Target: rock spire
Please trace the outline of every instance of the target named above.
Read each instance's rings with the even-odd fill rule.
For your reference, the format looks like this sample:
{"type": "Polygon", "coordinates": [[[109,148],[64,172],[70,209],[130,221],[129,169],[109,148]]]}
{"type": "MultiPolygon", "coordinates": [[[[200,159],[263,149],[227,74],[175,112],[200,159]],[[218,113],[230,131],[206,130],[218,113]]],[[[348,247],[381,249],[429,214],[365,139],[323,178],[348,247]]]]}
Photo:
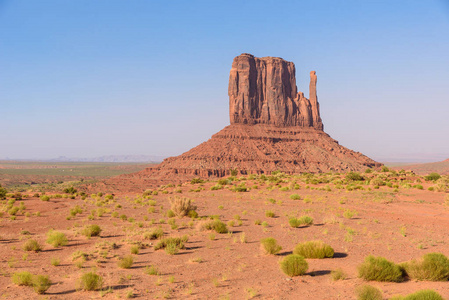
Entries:
{"type": "Polygon", "coordinates": [[[230,74],[228,92],[229,98],[230,124],[266,124],[281,127],[297,126],[302,127],[312,127],[319,130],[323,130],[323,124],[320,116],[316,90],[317,77],[315,71],[310,72],[310,99],[305,98],[303,93],[297,91],[294,63],[286,61],[277,57],[268,57],[258,58],[245,53],[234,58],[230,74]]]}

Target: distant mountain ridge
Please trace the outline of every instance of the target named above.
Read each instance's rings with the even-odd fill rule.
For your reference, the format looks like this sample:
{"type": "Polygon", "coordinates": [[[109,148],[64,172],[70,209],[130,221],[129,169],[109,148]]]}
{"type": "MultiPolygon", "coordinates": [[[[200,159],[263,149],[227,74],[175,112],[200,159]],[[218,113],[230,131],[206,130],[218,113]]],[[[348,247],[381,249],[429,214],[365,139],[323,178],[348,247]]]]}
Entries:
{"type": "Polygon", "coordinates": [[[11,159],[7,158],[4,160],[11,161],[31,161],[54,162],[100,162],[109,163],[107,162],[114,163],[157,163],[162,161],[166,156],[146,155],[107,155],[103,156],[91,158],[72,158],[64,156],[61,156],[57,158],[51,159],[11,159]]]}
{"type": "Polygon", "coordinates": [[[407,170],[411,170],[420,175],[425,175],[434,172],[440,173],[438,174],[443,175],[449,175],[449,159],[447,159],[439,162],[427,163],[415,164],[403,165],[392,168],[398,170],[402,169],[407,170]]]}

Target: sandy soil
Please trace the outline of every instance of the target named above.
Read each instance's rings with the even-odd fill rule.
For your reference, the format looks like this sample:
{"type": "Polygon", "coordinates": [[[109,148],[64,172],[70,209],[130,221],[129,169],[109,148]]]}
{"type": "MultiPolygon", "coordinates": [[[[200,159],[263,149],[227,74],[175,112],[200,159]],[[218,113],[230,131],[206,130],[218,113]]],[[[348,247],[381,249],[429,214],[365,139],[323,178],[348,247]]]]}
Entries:
{"type": "MultiPolygon", "coordinates": [[[[445,203],[446,193],[426,190],[433,184],[423,182],[424,189],[406,188],[398,181],[398,191],[386,186],[375,189],[369,185],[362,185],[364,190],[337,189],[333,183],[306,184],[306,177],[286,177],[277,185],[269,181],[245,180],[246,186],[252,188],[247,192],[233,192],[228,185],[220,190],[209,190],[216,182],[197,184],[186,183],[181,186],[160,188],[158,194],[145,198],[140,195],[116,195],[113,201],[105,201],[105,196],[70,199],[54,198],[47,202],[29,196],[22,200],[26,209],[13,220],[5,212],[0,220],[0,292],[2,299],[94,299],[103,297],[107,299],[126,298],[131,291],[135,298],[148,299],[167,298],[181,299],[355,299],[355,288],[366,283],[381,289],[385,299],[398,294],[403,295],[430,287],[449,300],[449,282],[434,282],[407,280],[401,283],[366,282],[358,277],[357,267],[367,255],[382,256],[397,263],[420,257],[425,253],[439,252],[449,256],[449,211],[445,203]],[[309,269],[306,275],[290,278],[279,269],[279,261],[293,250],[298,242],[318,239],[330,244],[336,252],[334,259],[308,259],[309,269]],[[224,223],[234,219],[234,226],[228,226],[232,234],[215,234],[197,229],[200,220],[176,219],[177,229],[171,229],[165,214],[170,207],[169,198],[176,195],[193,199],[200,217],[218,215],[224,223]],[[177,255],[169,255],[163,250],[154,250],[155,241],[143,239],[143,233],[160,226],[164,231],[165,237],[188,235],[188,241],[177,255]],[[29,270],[33,274],[49,275],[53,284],[44,295],[37,295],[32,288],[14,285],[11,280],[11,273],[29,270]],[[77,282],[82,274],[92,270],[104,277],[104,289],[112,288],[109,293],[77,291],[77,282]],[[67,246],[55,248],[45,242],[47,233],[51,228],[65,233],[70,240],[67,246]],[[260,239],[273,236],[284,249],[277,255],[264,255],[260,247],[260,239]],[[131,269],[120,269],[117,264],[119,258],[130,254],[131,246],[139,242],[143,246],[138,255],[133,255],[134,263],[131,269]],[[288,223],[289,216],[300,216],[305,214],[314,218],[314,225],[292,229],[288,223]],[[80,233],[87,224],[98,224],[102,229],[101,236],[88,239],[80,233]],[[42,252],[25,252],[22,247],[27,239],[36,239],[44,247],[42,252]],[[339,267],[348,275],[345,280],[333,281],[330,273],[339,267]],[[88,258],[81,266],[71,259],[77,250],[88,254],[88,258]],[[67,221],[69,210],[78,204],[84,211],[67,221]],[[160,271],[160,276],[145,274],[145,266],[155,265],[160,271]],[[104,215],[88,220],[91,210],[106,209],[104,215]],[[149,199],[156,201],[155,213],[148,213],[149,199]],[[60,266],[51,266],[51,258],[60,258],[60,266]],[[113,211],[126,216],[127,220],[112,216],[113,211]],[[293,181],[299,184],[300,189],[279,189],[293,186],[293,181]],[[276,218],[266,217],[267,210],[274,211],[276,218]],[[292,194],[300,194],[301,200],[289,199],[292,194]],[[267,222],[268,226],[256,225],[255,220],[267,222]],[[21,234],[24,230],[29,231],[31,235],[21,234]],[[241,242],[243,233],[247,242],[241,242]],[[354,212],[350,218],[347,211],[354,212]],[[39,210],[40,216],[33,215],[39,210]]],[[[402,179],[414,181],[419,177],[403,175],[402,179]]],[[[397,177],[391,177],[389,181],[394,183],[397,177]]]]}

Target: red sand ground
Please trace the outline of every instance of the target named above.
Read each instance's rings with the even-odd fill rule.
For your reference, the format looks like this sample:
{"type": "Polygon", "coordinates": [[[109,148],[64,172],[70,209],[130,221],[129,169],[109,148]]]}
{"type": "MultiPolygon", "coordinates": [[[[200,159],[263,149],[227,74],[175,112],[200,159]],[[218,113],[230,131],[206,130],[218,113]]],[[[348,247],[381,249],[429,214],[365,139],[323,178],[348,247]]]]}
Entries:
{"type": "MultiPolygon", "coordinates": [[[[99,207],[96,198],[52,199],[47,203],[31,196],[24,199],[25,213],[40,211],[41,217],[19,215],[12,221],[6,212],[0,220],[0,293],[2,299],[75,299],[100,298],[100,292],[76,291],[77,281],[82,274],[93,269],[104,278],[104,287],[112,287],[112,292],[104,295],[105,299],[125,298],[130,290],[135,297],[143,299],[169,298],[174,299],[245,299],[253,297],[257,299],[355,299],[355,288],[367,283],[381,289],[385,299],[397,294],[406,294],[430,287],[449,300],[449,282],[407,281],[399,283],[366,282],[358,277],[357,267],[368,254],[382,256],[397,263],[420,257],[425,253],[438,252],[449,255],[448,243],[449,211],[445,205],[445,193],[425,190],[432,183],[423,183],[424,190],[400,187],[397,193],[387,186],[377,189],[348,191],[336,188],[335,184],[305,184],[305,177],[287,179],[277,187],[268,181],[246,180],[246,187],[252,187],[249,192],[237,193],[226,188],[214,191],[209,189],[217,182],[162,188],[150,198],[156,201],[155,213],[148,213],[148,200],[143,200],[144,205],[139,204],[138,195],[116,195],[113,203],[99,207]],[[169,220],[164,214],[170,207],[169,198],[175,195],[184,196],[194,200],[200,216],[219,215],[224,222],[232,221],[237,214],[241,217],[242,226],[229,227],[233,234],[215,234],[215,240],[210,239],[211,232],[197,230],[195,221],[191,228],[188,218],[176,219],[179,228],[174,230],[166,223],[160,225],[160,219],[169,220]],[[291,252],[298,242],[321,239],[335,248],[336,256],[330,259],[308,259],[309,269],[306,275],[292,278],[287,277],[279,268],[279,260],[291,252]],[[162,227],[166,236],[190,236],[185,248],[175,255],[168,255],[162,250],[155,251],[153,247],[156,241],[144,240],[143,233],[158,226],[162,227]],[[39,296],[29,287],[15,286],[10,277],[12,273],[25,270],[38,274],[49,275],[53,283],[45,295],[39,296]],[[135,262],[131,269],[120,269],[117,265],[118,258],[130,254],[130,247],[137,241],[147,246],[134,256],[135,262]],[[47,231],[52,228],[65,233],[70,240],[67,246],[55,248],[45,243],[47,231]],[[273,236],[283,248],[279,255],[264,255],[260,249],[260,239],[273,236]],[[288,223],[288,216],[312,215],[315,224],[309,227],[291,228],[288,223]],[[79,233],[86,224],[99,224],[103,230],[100,237],[87,238],[79,233]],[[22,251],[22,246],[27,238],[35,239],[43,245],[44,251],[38,253],[22,251]],[[72,253],[82,251],[91,256],[80,269],[72,260],[72,253]],[[333,281],[329,272],[340,267],[348,276],[345,280],[333,281]],[[102,216],[88,221],[89,212],[99,208],[110,209],[102,216]],[[83,213],[67,221],[69,210],[76,205],[83,207],[83,213]],[[154,276],[144,274],[145,266],[156,265],[162,275],[154,276]],[[280,187],[289,186],[293,180],[301,186],[299,190],[281,191],[280,187]],[[112,217],[114,211],[136,220],[132,222],[112,217]],[[344,218],[343,213],[349,209],[358,212],[351,218],[344,218]],[[51,258],[59,258],[62,265],[55,267],[50,264],[51,258]],[[276,213],[275,219],[264,216],[267,209],[276,213]],[[256,220],[266,221],[269,226],[254,225],[256,220]],[[299,194],[302,200],[290,200],[291,194],[299,194]],[[239,239],[244,232],[247,242],[242,244],[239,239]],[[31,237],[20,233],[24,230],[30,231],[31,237]],[[108,247],[115,242],[119,248],[108,247]],[[169,282],[170,275],[174,277],[174,282],[169,282]],[[327,185],[332,191],[324,190],[327,185]],[[269,199],[277,200],[274,204],[269,199]],[[123,208],[116,208],[119,203],[123,208]]],[[[414,176],[402,177],[413,180],[414,176]]]]}

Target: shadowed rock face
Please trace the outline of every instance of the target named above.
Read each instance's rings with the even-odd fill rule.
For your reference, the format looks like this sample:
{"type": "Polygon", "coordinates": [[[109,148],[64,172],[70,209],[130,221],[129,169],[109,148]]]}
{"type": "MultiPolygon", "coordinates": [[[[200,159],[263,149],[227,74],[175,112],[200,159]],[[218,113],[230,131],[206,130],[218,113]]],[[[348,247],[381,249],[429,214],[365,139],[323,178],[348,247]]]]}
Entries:
{"type": "Polygon", "coordinates": [[[228,92],[229,98],[230,124],[266,124],[281,127],[295,126],[316,128],[323,131],[323,125],[320,117],[316,91],[316,85],[317,79],[315,71],[310,72],[310,100],[304,97],[303,93],[297,91],[295,72],[295,65],[291,62],[286,61],[281,58],[271,57],[257,58],[250,54],[242,54],[234,58],[230,74],[228,92]]]}

